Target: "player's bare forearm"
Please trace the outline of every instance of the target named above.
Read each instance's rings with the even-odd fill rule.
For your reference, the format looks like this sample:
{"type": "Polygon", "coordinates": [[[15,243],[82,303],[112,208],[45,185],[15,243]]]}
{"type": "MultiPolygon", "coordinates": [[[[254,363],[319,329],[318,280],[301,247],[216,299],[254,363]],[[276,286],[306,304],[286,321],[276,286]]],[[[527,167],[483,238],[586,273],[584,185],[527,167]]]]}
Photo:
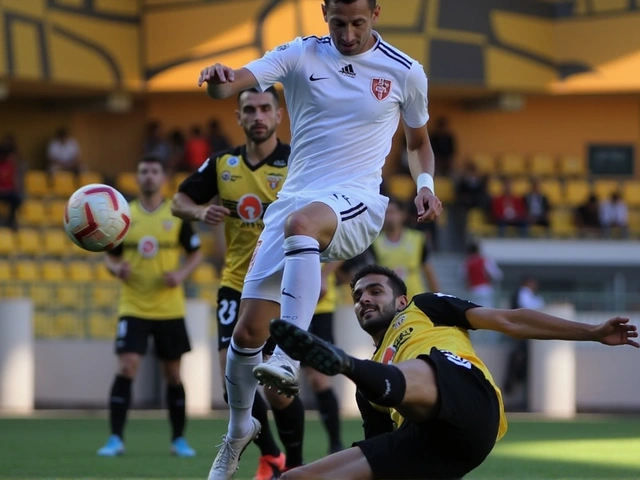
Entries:
{"type": "Polygon", "coordinates": [[[407,150],[409,167],[413,179],[417,181],[419,175],[423,173],[427,173],[433,177],[435,170],[435,159],[431,145],[427,136],[427,140],[422,142],[417,148],[413,149],[408,145],[407,150]]]}
{"type": "Polygon", "coordinates": [[[109,272],[113,275],[117,275],[119,268],[123,261],[122,257],[114,255],[107,253],[105,256],[105,264],[109,272]]]}
{"type": "Polygon", "coordinates": [[[204,207],[196,204],[191,198],[182,192],[177,192],[174,196],[172,200],[171,210],[173,215],[184,220],[193,221],[201,220],[202,214],[204,207]]]}
{"type": "Polygon", "coordinates": [[[191,274],[197,267],[202,261],[203,257],[200,250],[196,250],[187,254],[185,261],[178,271],[183,281],[191,275],[191,274]]]}

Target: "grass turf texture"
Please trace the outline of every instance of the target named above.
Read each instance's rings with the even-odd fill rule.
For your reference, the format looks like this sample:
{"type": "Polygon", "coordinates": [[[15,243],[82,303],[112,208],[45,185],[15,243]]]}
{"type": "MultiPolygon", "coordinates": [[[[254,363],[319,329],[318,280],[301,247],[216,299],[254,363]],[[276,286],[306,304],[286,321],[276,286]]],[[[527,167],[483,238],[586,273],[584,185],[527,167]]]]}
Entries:
{"type": "MultiPolygon", "coordinates": [[[[99,458],[94,454],[107,438],[107,421],[93,417],[84,419],[0,419],[0,479],[201,479],[206,477],[220,438],[226,428],[226,420],[200,419],[189,421],[187,437],[199,455],[193,459],[181,459],[169,456],[168,423],[163,419],[134,419],[129,422],[126,433],[126,455],[118,458],[99,458]]],[[[466,478],[475,479],[639,479],[640,472],[640,418],[612,418],[581,419],[572,422],[554,421],[511,420],[509,431],[484,464],[466,478]]],[[[305,440],[305,461],[309,462],[324,455],[327,448],[327,439],[319,421],[309,420],[306,425],[305,440]]],[[[257,463],[257,448],[250,445],[243,458],[237,479],[251,479],[257,463]]],[[[360,421],[353,420],[342,423],[345,443],[360,439],[360,421]]]]}

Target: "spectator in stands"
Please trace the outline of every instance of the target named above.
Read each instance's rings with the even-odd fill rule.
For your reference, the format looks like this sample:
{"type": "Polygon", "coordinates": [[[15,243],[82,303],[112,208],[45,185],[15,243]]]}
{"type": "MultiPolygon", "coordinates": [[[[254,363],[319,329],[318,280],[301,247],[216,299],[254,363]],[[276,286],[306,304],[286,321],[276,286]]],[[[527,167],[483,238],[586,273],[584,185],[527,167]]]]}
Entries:
{"type": "Polygon", "coordinates": [[[223,151],[231,148],[231,145],[225,134],[223,132],[218,121],[214,119],[211,119],[208,124],[208,128],[207,137],[211,154],[223,151]]]}
{"type": "Polygon", "coordinates": [[[487,190],[487,179],[486,175],[481,175],[473,162],[469,160],[465,164],[463,171],[455,183],[456,203],[466,210],[474,208],[479,208],[486,210],[489,203],[489,198],[487,190]]]}
{"type": "Polygon", "coordinates": [[[513,194],[511,187],[511,183],[509,179],[505,179],[503,183],[503,194],[493,198],[491,204],[492,216],[499,229],[499,235],[504,236],[507,226],[517,227],[520,231],[522,236],[526,236],[527,232],[527,212],[525,203],[523,198],[513,194]]]}
{"type": "Polygon", "coordinates": [[[622,235],[626,237],[628,232],[628,207],[624,202],[619,192],[614,192],[612,195],[610,200],[603,201],[600,205],[600,221],[601,225],[604,229],[607,236],[611,235],[611,230],[616,228],[621,230],[622,235]]]}
{"type": "Polygon", "coordinates": [[[185,159],[187,167],[190,171],[195,171],[204,163],[211,153],[209,144],[206,138],[203,136],[201,128],[197,126],[193,126],[191,129],[191,135],[186,144],[185,151],[185,159]]]}
{"type": "Polygon", "coordinates": [[[84,169],[80,159],[80,149],[77,141],[71,136],[66,128],[63,127],[58,129],[54,138],[49,142],[47,153],[47,157],[49,164],[49,169],[51,172],[60,171],[69,171],[78,173],[84,169]]]}
{"type": "Polygon", "coordinates": [[[450,175],[451,173],[456,152],[456,140],[449,127],[449,123],[447,118],[441,117],[436,122],[435,130],[430,135],[430,139],[435,158],[436,174],[446,176],[450,175]]]}
{"type": "Polygon", "coordinates": [[[18,227],[17,220],[17,211],[22,201],[22,187],[20,165],[14,151],[3,144],[0,147],[0,203],[5,203],[8,207],[9,213],[6,219],[4,220],[3,225],[15,229],[18,227]]]}
{"type": "Polygon", "coordinates": [[[468,248],[467,255],[462,266],[462,274],[465,279],[469,293],[469,300],[476,304],[486,307],[494,308],[494,288],[493,283],[501,280],[504,275],[494,260],[484,255],[480,251],[480,246],[476,243],[472,243],[468,248]]]}
{"type": "Polygon", "coordinates": [[[143,155],[149,155],[159,158],[165,168],[166,168],[170,160],[171,151],[168,143],[163,136],[161,125],[158,121],[153,120],[153,121],[148,122],[146,129],[146,136],[143,148],[143,155]]]}
{"type": "Polygon", "coordinates": [[[602,228],[602,225],[600,219],[600,212],[599,203],[596,195],[592,193],[585,204],[579,206],[576,212],[576,223],[580,231],[580,236],[600,236],[602,228]]]}
{"type": "Polygon", "coordinates": [[[550,204],[547,197],[540,191],[540,184],[538,179],[532,179],[530,192],[524,198],[525,201],[529,225],[536,225],[545,227],[549,227],[549,222],[550,204]]]}
{"type": "Polygon", "coordinates": [[[184,135],[180,129],[174,129],[169,136],[169,160],[167,168],[167,173],[173,173],[177,171],[188,171],[185,158],[186,140],[184,135]]]}

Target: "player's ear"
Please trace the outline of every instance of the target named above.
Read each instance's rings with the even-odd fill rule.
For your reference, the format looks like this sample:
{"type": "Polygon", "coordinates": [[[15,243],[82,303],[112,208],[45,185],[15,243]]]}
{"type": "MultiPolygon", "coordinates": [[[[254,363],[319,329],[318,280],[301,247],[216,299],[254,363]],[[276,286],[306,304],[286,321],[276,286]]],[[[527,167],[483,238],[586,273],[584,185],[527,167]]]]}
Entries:
{"type": "Polygon", "coordinates": [[[377,22],[379,18],[381,7],[379,4],[374,7],[372,15],[372,23],[374,26],[377,22]]]}
{"type": "Polygon", "coordinates": [[[322,12],[324,20],[324,21],[328,23],[327,13],[327,9],[325,3],[321,4],[322,12]]]}
{"type": "Polygon", "coordinates": [[[241,112],[238,110],[236,110],[235,113],[238,125],[241,125],[241,112]]]}
{"type": "Polygon", "coordinates": [[[396,301],[396,309],[397,311],[401,311],[405,309],[409,302],[408,297],[404,295],[400,295],[400,296],[396,298],[395,303],[396,301]]]}
{"type": "Polygon", "coordinates": [[[278,108],[276,111],[276,123],[279,124],[281,123],[283,116],[283,110],[282,108],[278,108]]]}

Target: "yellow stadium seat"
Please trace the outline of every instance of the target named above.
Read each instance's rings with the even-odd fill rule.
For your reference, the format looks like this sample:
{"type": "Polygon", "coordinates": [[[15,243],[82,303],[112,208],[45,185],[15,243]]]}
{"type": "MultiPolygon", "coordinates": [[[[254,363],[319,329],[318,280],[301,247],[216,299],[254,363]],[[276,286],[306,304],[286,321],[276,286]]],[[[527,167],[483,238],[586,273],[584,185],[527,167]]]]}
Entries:
{"type": "Polygon", "coordinates": [[[46,172],[35,170],[30,170],[25,173],[24,182],[25,193],[27,197],[34,198],[41,198],[49,194],[48,178],[46,172]]]}
{"type": "Polygon", "coordinates": [[[45,209],[45,205],[42,200],[31,199],[27,199],[20,208],[18,218],[21,224],[22,225],[38,227],[43,226],[45,223],[47,216],[45,209]]]}
{"type": "Polygon", "coordinates": [[[587,173],[586,165],[584,159],[578,156],[572,155],[565,155],[560,157],[559,162],[559,169],[562,176],[569,177],[586,177],[587,173]]]}
{"type": "Polygon", "coordinates": [[[547,177],[553,176],[557,174],[556,165],[554,158],[548,154],[535,154],[530,158],[529,165],[529,169],[530,173],[536,176],[547,177]]]}
{"type": "Polygon", "coordinates": [[[553,207],[561,205],[564,201],[563,191],[559,180],[552,178],[548,178],[540,181],[540,189],[542,193],[546,196],[551,206],[553,207]]]}
{"type": "Polygon", "coordinates": [[[58,261],[49,260],[41,263],[42,280],[51,281],[55,282],[60,281],[64,281],[67,277],[63,263],[58,261]]]}
{"type": "Polygon", "coordinates": [[[455,190],[453,182],[451,178],[439,176],[436,176],[434,180],[434,185],[435,191],[437,196],[443,204],[447,204],[452,203],[455,199],[455,190]]]}
{"type": "Polygon", "coordinates": [[[467,216],[467,228],[470,233],[480,236],[495,236],[497,233],[497,227],[489,222],[485,213],[485,212],[478,208],[469,209],[467,216]]]}
{"type": "Polygon", "coordinates": [[[93,265],[91,263],[83,261],[73,261],[68,263],[67,268],[67,276],[71,281],[90,282],[94,281],[96,278],[93,265]]]}
{"type": "Polygon", "coordinates": [[[40,279],[40,273],[38,265],[35,261],[31,260],[19,260],[15,266],[16,279],[23,281],[34,281],[40,279]]]}
{"type": "Polygon", "coordinates": [[[45,222],[46,225],[51,226],[61,227],[63,224],[64,215],[66,204],[66,200],[53,200],[48,202],[46,208],[47,216],[45,222]]]}
{"type": "Polygon", "coordinates": [[[416,183],[410,175],[393,175],[387,179],[387,191],[390,195],[395,197],[402,201],[407,201],[415,197],[416,189],[416,183]]]}
{"type": "Polygon", "coordinates": [[[55,196],[66,199],[72,195],[77,188],[77,181],[74,173],[64,171],[52,172],[51,181],[52,191],[55,196]]]}
{"type": "Polygon", "coordinates": [[[89,317],[88,332],[90,337],[96,339],[112,339],[115,335],[117,322],[117,318],[112,315],[105,314],[101,312],[92,312],[89,317]]]}
{"type": "Polygon", "coordinates": [[[629,232],[635,237],[640,235],[640,209],[631,209],[628,214],[629,226],[629,232]]]}
{"type": "Polygon", "coordinates": [[[569,209],[555,209],[550,212],[550,229],[553,236],[562,237],[571,237],[575,236],[577,231],[573,211],[569,209]]]}
{"type": "Polygon", "coordinates": [[[586,202],[591,192],[591,188],[588,182],[583,179],[574,179],[566,181],[565,190],[565,202],[567,206],[574,207],[578,206],[586,202]]]}
{"type": "Polygon", "coordinates": [[[72,257],[79,258],[95,258],[96,253],[88,251],[79,247],[69,239],[67,238],[68,255],[72,257]]]}
{"type": "Polygon", "coordinates": [[[8,228],[0,228],[0,255],[4,256],[8,256],[15,255],[17,250],[17,246],[16,237],[14,231],[8,228]]]}
{"type": "Polygon", "coordinates": [[[599,179],[595,180],[593,188],[594,192],[599,200],[609,200],[612,194],[616,192],[621,190],[621,185],[619,181],[610,179],[599,179]]]}
{"type": "Polygon", "coordinates": [[[104,262],[101,262],[96,265],[95,270],[95,274],[96,280],[101,281],[111,281],[116,279],[108,270],[104,262]]]}
{"type": "Polygon", "coordinates": [[[623,185],[622,191],[623,199],[630,209],[631,208],[640,207],[640,181],[634,180],[629,180],[631,181],[626,181],[623,185]]]}
{"type": "Polygon", "coordinates": [[[103,184],[104,180],[102,174],[97,172],[86,171],[79,174],[78,183],[78,187],[87,185],[92,184],[103,184]]]}
{"type": "Polygon", "coordinates": [[[106,308],[117,304],[117,302],[119,291],[119,285],[117,281],[112,279],[108,281],[97,281],[92,285],[91,302],[91,306],[95,308],[106,308]]]}
{"type": "Polygon", "coordinates": [[[54,282],[41,282],[29,282],[27,290],[31,299],[37,308],[50,308],[55,305],[56,291],[57,284],[54,282]]]}
{"type": "Polygon", "coordinates": [[[484,174],[490,175],[496,173],[496,162],[494,157],[490,155],[484,154],[474,154],[469,157],[476,167],[479,173],[484,174]]]}
{"type": "Polygon", "coordinates": [[[11,263],[5,260],[0,260],[0,282],[8,281],[13,279],[13,271],[11,263]]]}
{"type": "Polygon", "coordinates": [[[73,313],[63,311],[57,313],[54,318],[52,332],[52,336],[58,338],[82,338],[84,335],[84,324],[81,318],[73,313]]]}
{"type": "Polygon", "coordinates": [[[488,182],[487,189],[488,194],[492,197],[503,195],[502,194],[504,190],[503,180],[497,177],[491,177],[488,182]]]}
{"type": "Polygon", "coordinates": [[[135,172],[122,172],[117,176],[116,181],[116,187],[123,195],[128,196],[133,196],[137,195],[138,191],[138,187],[135,172]]]}
{"type": "Polygon", "coordinates": [[[217,279],[217,277],[214,266],[208,263],[201,263],[195,270],[191,275],[191,279],[194,283],[205,284],[213,284],[217,279]]]}
{"type": "Polygon", "coordinates": [[[70,247],[73,243],[69,240],[64,231],[56,229],[49,229],[44,234],[44,253],[49,256],[59,257],[68,256],[71,252],[70,247]]]}
{"type": "Polygon", "coordinates": [[[40,230],[25,228],[19,230],[17,234],[17,250],[21,255],[34,256],[38,256],[42,254],[44,249],[44,242],[40,230]]]}
{"type": "Polygon", "coordinates": [[[58,283],[56,286],[56,299],[57,305],[77,310],[83,309],[88,299],[85,292],[89,292],[89,284],[85,282],[70,281],[66,281],[63,283],[58,283]]]}
{"type": "Polygon", "coordinates": [[[499,165],[501,174],[507,176],[511,176],[526,175],[528,171],[525,158],[521,155],[517,154],[504,154],[500,159],[499,165]]]}
{"type": "Polygon", "coordinates": [[[41,310],[36,310],[34,314],[34,332],[36,337],[43,338],[53,337],[52,331],[54,320],[54,316],[49,309],[43,309],[41,310]]]}
{"type": "Polygon", "coordinates": [[[525,177],[518,177],[511,180],[511,189],[513,194],[517,196],[524,196],[529,193],[531,187],[531,183],[529,179],[525,177]]]}

